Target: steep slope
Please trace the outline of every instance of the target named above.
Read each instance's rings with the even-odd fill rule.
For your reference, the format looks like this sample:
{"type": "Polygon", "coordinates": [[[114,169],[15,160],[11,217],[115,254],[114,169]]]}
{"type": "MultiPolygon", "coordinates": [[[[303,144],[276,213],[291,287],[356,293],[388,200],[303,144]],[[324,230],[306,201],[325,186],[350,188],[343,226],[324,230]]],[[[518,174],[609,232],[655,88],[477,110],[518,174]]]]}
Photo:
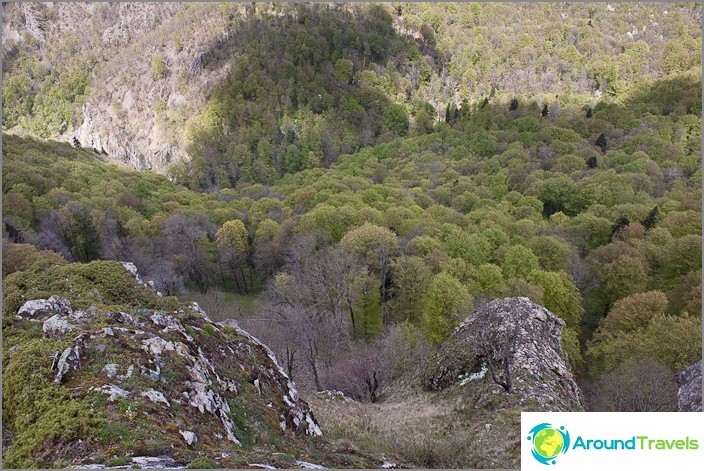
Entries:
{"type": "Polygon", "coordinates": [[[130,466],[216,467],[306,467],[311,460],[325,466],[378,467],[382,462],[363,455],[336,455],[325,441],[311,439],[322,433],[306,402],[299,398],[294,386],[267,347],[241,329],[214,324],[197,305],[182,305],[176,299],[163,297],[140,279],[133,264],[94,262],[90,264],[53,265],[40,262],[28,270],[7,276],[4,286],[3,339],[3,435],[5,467],[59,467],[83,465],[130,466]]]}
{"type": "Polygon", "coordinates": [[[232,185],[240,178],[264,182],[276,173],[329,164],[341,154],[404,134],[408,128],[422,134],[449,111],[484,99],[530,97],[548,103],[574,99],[582,103],[591,97],[619,98],[634,84],[699,67],[701,52],[700,4],[524,4],[440,4],[328,5],[141,3],[8,3],[3,6],[3,128],[44,137],[55,137],[108,154],[112,159],[138,169],[151,169],[165,173],[182,160],[202,159],[186,171],[200,190],[232,185]],[[221,148],[212,145],[213,136],[229,143],[221,148]],[[261,166],[240,170],[253,159],[261,166]],[[400,106],[387,112],[386,102],[400,106]]]}

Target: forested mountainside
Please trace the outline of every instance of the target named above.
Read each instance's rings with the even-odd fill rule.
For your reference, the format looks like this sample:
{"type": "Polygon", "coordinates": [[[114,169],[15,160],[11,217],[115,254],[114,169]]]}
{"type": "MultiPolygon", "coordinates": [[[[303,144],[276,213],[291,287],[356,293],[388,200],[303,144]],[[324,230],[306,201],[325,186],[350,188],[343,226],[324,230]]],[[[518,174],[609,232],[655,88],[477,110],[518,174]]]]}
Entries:
{"type": "Polygon", "coordinates": [[[213,191],[242,181],[269,183],[282,174],[330,164],[362,147],[428,131],[437,119],[453,119],[456,109],[486,100],[531,99],[554,108],[569,103],[596,103],[601,96],[617,100],[634,84],[701,67],[700,3],[550,4],[457,4],[447,3],[329,4],[325,5],[245,3],[226,4],[10,3],[3,6],[3,129],[60,139],[96,149],[136,169],[151,168],[171,175],[193,189],[213,191]]]}
{"type": "MultiPolygon", "coordinates": [[[[678,410],[677,380],[695,375],[701,344],[701,6],[697,4],[393,4],[378,5],[124,4],[4,4],[3,152],[3,372],[15,379],[12,391],[3,389],[4,465],[145,464],[129,460],[162,454],[177,439],[169,464],[298,466],[309,462],[332,466],[403,465],[433,467],[512,467],[518,464],[520,410],[678,410]],[[68,352],[68,381],[55,393],[86,421],[65,432],[55,427],[54,407],[46,403],[30,418],[23,416],[26,372],[32,370],[47,395],[57,372],[45,355],[79,345],[76,334],[101,335],[115,324],[188,347],[179,363],[204,352],[215,376],[245,383],[246,398],[211,379],[210,385],[231,410],[208,415],[209,422],[180,423],[168,374],[155,385],[125,376],[124,352],[142,348],[117,337],[73,371],[68,352]],[[288,436],[263,409],[270,395],[284,387],[284,374],[296,384],[323,431],[323,439],[288,436]],[[133,421],[132,409],[175,420],[161,437],[133,436],[123,447],[102,447],[121,435],[105,429],[104,418],[133,421]],[[226,448],[209,438],[194,445],[180,431],[211,434],[210,422],[249,437],[243,448],[226,448]],[[274,366],[245,330],[270,347],[282,370],[273,374],[274,389],[256,392],[254,372],[274,366]],[[239,356],[240,370],[222,372],[217,355],[240,342],[259,353],[239,356]],[[536,367],[538,357],[550,358],[551,369],[535,370],[559,394],[553,398],[521,372],[536,367]],[[111,394],[110,383],[134,399],[101,402],[97,417],[81,407],[111,394]],[[27,301],[48,300],[47,315],[33,319],[20,312],[27,301]],[[129,277],[112,261],[130,262],[160,295],[129,277]],[[152,388],[166,395],[168,412],[151,410],[160,404],[140,394],[152,388]],[[78,440],[99,440],[102,455],[86,456],[78,440]],[[171,296],[198,300],[216,323],[171,296]],[[520,358],[496,346],[506,342],[526,347],[520,358]],[[42,432],[25,448],[12,439],[42,432]],[[258,449],[265,437],[278,437],[274,449],[258,449]],[[131,327],[113,319],[119,311],[136,321],[131,327]],[[121,364],[114,378],[104,365],[121,364]],[[72,398],[71,387],[88,393],[72,398]]],[[[697,408],[695,388],[678,392],[690,411],[697,408]]],[[[198,382],[176,364],[177,381],[198,382]]]]}

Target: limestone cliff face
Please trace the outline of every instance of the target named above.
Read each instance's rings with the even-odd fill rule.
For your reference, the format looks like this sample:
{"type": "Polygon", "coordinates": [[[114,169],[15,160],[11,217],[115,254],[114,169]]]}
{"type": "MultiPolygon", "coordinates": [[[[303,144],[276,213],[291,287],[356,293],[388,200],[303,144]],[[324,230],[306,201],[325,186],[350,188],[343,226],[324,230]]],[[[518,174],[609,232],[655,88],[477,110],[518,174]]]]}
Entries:
{"type": "Polygon", "coordinates": [[[457,327],[451,338],[444,344],[439,353],[429,364],[424,379],[425,386],[433,391],[459,384],[477,388],[484,394],[507,396],[516,407],[529,405],[531,410],[546,411],[564,411],[583,410],[582,395],[570,370],[566,355],[560,344],[563,321],[543,307],[533,303],[527,298],[507,298],[492,301],[480,307],[457,327]]]}
{"type": "Polygon", "coordinates": [[[678,410],[684,412],[702,412],[702,388],[701,361],[683,369],[677,376],[677,381],[679,385],[678,398],[678,410]]]}
{"type": "MultiPolygon", "coordinates": [[[[220,81],[231,65],[231,61],[210,61],[208,69],[203,65],[216,54],[228,38],[228,18],[216,4],[158,3],[72,3],[8,4],[4,6],[3,47],[5,54],[11,56],[16,45],[33,40],[32,59],[48,64],[56,60],[66,62],[80,58],[81,65],[71,63],[68,70],[88,74],[89,87],[84,102],[76,104],[79,118],[75,124],[65,123],[60,135],[52,137],[108,155],[114,161],[138,170],[151,169],[164,174],[170,165],[186,157],[184,132],[188,119],[202,111],[209,92],[220,81]]],[[[243,4],[229,7],[233,11],[245,8],[243,4]]]]}
{"type": "Polygon", "coordinates": [[[157,4],[140,4],[120,3],[112,20],[100,33],[100,41],[106,48],[117,51],[94,75],[93,82],[98,84],[81,109],[82,120],[76,129],[68,131],[63,138],[105,154],[127,166],[140,170],[149,169],[164,174],[169,166],[187,157],[184,132],[189,118],[201,112],[208,94],[229,69],[231,63],[223,62],[206,69],[202,64],[228,37],[225,17],[212,5],[193,5],[183,4],[172,6],[168,17],[159,19],[163,13],[157,4]]]}

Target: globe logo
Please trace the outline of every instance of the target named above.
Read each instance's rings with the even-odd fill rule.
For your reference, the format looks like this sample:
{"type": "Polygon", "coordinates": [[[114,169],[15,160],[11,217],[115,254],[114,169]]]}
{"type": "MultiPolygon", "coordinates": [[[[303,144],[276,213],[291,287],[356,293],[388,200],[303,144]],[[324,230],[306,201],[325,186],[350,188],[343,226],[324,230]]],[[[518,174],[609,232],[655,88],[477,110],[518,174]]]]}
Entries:
{"type": "Polygon", "coordinates": [[[555,429],[550,423],[541,423],[530,430],[528,440],[532,441],[532,456],[539,462],[546,465],[556,464],[555,458],[559,455],[566,453],[569,448],[570,442],[570,437],[564,426],[555,429]]]}

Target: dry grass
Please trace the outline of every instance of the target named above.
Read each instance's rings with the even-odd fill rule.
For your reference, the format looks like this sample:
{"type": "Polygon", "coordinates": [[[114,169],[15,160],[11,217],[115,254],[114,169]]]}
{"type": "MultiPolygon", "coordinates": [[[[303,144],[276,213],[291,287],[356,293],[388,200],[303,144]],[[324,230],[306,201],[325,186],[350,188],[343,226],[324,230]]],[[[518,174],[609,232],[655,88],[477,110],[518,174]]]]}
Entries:
{"type": "Polygon", "coordinates": [[[339,399],[328,400],[321,396],[312,396],[307,398],[325,434],[329,439],[342,440],[365,451],[381,455],[391,461],[396,460],[415,467],[436,468],[518,468],[519,446],[520,413],[509,410],[489,410],[484,407],[476,408],[471,404],[471,398],[464,396],[465,391],[456,389],[440,393],[427,392],[413,387],[396,385],[392,391],[387,392],[385,401],[375,404],[343,401],[339,399]]]}

